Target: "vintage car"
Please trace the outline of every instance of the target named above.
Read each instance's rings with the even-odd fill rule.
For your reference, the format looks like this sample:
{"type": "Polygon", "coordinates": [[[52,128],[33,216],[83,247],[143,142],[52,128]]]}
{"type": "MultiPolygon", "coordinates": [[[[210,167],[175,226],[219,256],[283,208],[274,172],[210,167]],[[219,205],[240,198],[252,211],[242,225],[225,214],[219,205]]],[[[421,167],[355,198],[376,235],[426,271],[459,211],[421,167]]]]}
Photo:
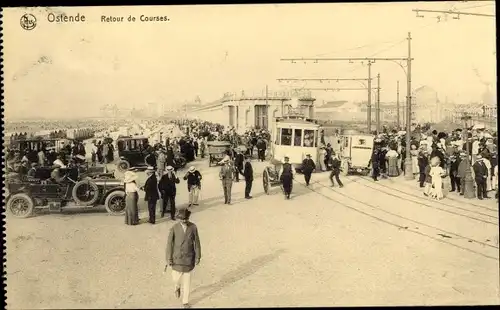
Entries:
{"type": "Polygon", "coordinates": [[[6,191],[6,208],[13,216],[23,218],[29,217],[33,214],[35,209],[49,209],[49,211],[63,211],[61,210],[68,207],[89,208],[94,208],[100,205],[104,205],[109,214],[120,215],[124,213],[125,207],[125,196],[124,185],[122,181],[117,179],[103,178],[86,178],[82,179],[79,175],[78,168],[61,169],[61,175],[65,177],[58,183],[45,177],[49,169],[44,168],[38,169],[34,177],[29,177],[13,173],[7,175],[5,187],[6,191]]]}
{"type": "Polygon", "coordinates": [[[208,141],[207,143],[207,147],[209,158],[208,163],[209,161],[209,166],[210,168],[213,164],[217,165],[224,157],[227,153],[229,151],[231,151],[231,143],[227,141],[208,141]]]}
{"type": "MultiPolygon", "coordinates": [[[[131,168],[145,168],[148,166],[153,166],[156,160],[148,158],[151,156],[155,156],[154,152],[154,148],[150,146],[148,138],[140,136],[120,136],[117,140],[118,155],[120,159],[117,165],[117,169],[122,172],[126,171],[131,168]]],[[[174,168],[177,169],[185,167],[186,163],[185,158],[178,153],[174,153],[174,168]]]]}
{"type": "Polygon", "coordinates": [[[342,174],[346,176],[353,172],[368,174],[370,171],[369,164],[374,146],[374,135],[356,134],[349,134],[341,136],[341,141],[342,143],[340,152],[341,158],[341,168],[342,174]]]}

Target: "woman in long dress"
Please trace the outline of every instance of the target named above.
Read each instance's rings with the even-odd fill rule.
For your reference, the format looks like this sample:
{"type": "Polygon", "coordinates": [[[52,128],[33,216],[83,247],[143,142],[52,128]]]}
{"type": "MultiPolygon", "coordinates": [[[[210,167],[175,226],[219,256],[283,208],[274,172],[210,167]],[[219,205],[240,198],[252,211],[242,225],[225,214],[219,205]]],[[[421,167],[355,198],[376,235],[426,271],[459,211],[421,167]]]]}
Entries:
{"type": "Polygon", "coordinates": [[[125,222],[126,225],[137,225],[139,221],[138,210],[138,195],[139,189],[136,183],[138,177],[136,173],[130,171],[126,171],[124,179],[126,196],[125,201],[126,203],[125,222]]]}
{"type": "Polygon", "coordinates": [[[418,157],[419,153],[417,149],[416,145],[412,144],[411,147],[410,153],[412,162],[412,171],[414,175],[419,175],[420,171],[419,172],[418,157]]]}
{"type": "Polygon", "coordinates": [[[326,153],[325,147],[321,147],[320,150],[320,154],[319,158],[320,158],[319,162],[321,171],[326,171],[327,169],[326,164],[324,158],[325,160],[326,155],[327,151],[326,153]]]}
{"type": "Polygon", "coordinates": [[[386,157],[386,158],[388,162],[388,176],[391,177],[395,177],[399,176],[398,159],[399,154],[398,154],[396,150],[392,149],[387,152],[386,157]]]}
{"type": "Polygon", "coordinates": [[[431,168],[430,173],[429,173],[432,179],[431,197],[437,200],[442,200],[440,199],[444,198],[443,189],[442,177],[446,174],[445,173],[444,169],[440,166],[440,159],[437,157],[435,157],[431,159],[431,168]]]}
{"type": "Polygon", "coordinates": [[[488,175],[486,181],[486,191],[488,192],[492,190],[492,177],[490,174],[492,170],[492,166],[490,161],[487,157],[483,156],[483,161],[487,169],[488,173],[488,175]]]}

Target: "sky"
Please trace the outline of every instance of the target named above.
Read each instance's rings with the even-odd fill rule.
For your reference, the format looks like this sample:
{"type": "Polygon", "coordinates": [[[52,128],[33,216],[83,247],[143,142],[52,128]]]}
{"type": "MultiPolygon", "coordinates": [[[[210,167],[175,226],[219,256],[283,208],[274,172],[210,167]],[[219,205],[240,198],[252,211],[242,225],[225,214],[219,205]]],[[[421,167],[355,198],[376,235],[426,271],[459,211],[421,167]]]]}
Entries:
{"type": "MultiPolygon", "coordinates": [[[[425,85],[435,88],[441,101],[449,100],[460,104],[480,100],[488,82],[496,94],[495,17],[461,16],[459,20],[443,16],[437,21],[438,13],[422,13],[424,18],[418,18],[412,9],[450,10],[495,14],[494,1],[436,2],[411,3],[306,4],[198,6],[74,7],[48,9],[38,8],[4,8],[3,41],[4,50],[5,118],[45,117],[75,118],[99,115],[101,105],[114,104],[121,108],[141,107],[150,102],[174,105],[199,96],[203,102],[212,102],[227,92],[261,93],[267,84],[271,92],[296,88],[363,88],[361,83],[352,81],[323,83],[316,82],[280,83],[278,78],[367,78],[368,70],[365,63],[344,61],[296,62],[279,61],[281,58],[334,57],[359,57],[406,58],[408,54],[407,34],[411,31],[412,89],[425,85]],[[51,23],[47,21],[49,12],[85,15],[85,23],[51,23]],[[31,13],[37,20],[36,28],[26,31],[20,25],[21,15],[31,13]],[[139,22],[140,16],[168,16],[168,22],[139,22]],[[123,22],[101,23],[101,15],[125,17],[123,22]],[[136,16],[136,22],[126,22],[129,15],[136,16]]],[[[381,101],[396,101],[396,84],[400,80],[400,97],[403,101],[406,94],[406,75],[398,63],[378,60],[372,67],[373,78],[380,72],[381,101]]],[[[336,92],[314,91],[313,96],[321,100],[366,100],[366,91],[346,90],[336,92]]]]}

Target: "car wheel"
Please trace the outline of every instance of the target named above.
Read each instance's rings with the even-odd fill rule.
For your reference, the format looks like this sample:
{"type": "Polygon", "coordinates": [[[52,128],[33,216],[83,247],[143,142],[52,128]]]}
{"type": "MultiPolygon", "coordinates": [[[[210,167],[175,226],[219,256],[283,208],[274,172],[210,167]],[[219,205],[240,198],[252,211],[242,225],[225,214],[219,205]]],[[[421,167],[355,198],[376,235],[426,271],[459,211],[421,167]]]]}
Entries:
{"type": "Polygon", "coordinates": [[[84,206],[89,206],[95,204],[99,198],[99,189],[97,185],[91,179],[85,179],[87,180],[82,180],[76,183],[73,188],[72,193],[73,200],[79,205],[84,206]]]}
{"type": "Polygon", "coordinates": [[[6,207],[13,216],[20,218],[27,218],[33,214],[34,207],[34,203],[32,199],[29,195],[23,193],[19,193],[11,196],[7,203],[6,207]]]}
{"type": "Polygon", "coordinates": [[[123,191],[118,190],[111,193],[106,197],[105,203],[105,207],[108,213],[112,215],[123,215],[125,212],[126,203],[125,202],[125,192],[123,191]]]}
{"type": "Polygon", "coordinates": [[[123,172],[127,171],[130,167],[130,163],[128,161],[124,160],[120,160],[117,165],[117,169],[121,172],[123,173],[123,172]]]}

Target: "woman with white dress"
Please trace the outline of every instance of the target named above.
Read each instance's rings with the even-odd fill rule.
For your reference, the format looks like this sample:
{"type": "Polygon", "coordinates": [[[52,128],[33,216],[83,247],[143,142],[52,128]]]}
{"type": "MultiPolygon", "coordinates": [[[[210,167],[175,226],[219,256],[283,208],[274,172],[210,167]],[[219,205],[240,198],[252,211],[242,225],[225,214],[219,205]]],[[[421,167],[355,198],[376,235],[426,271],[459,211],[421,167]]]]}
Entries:
{"type": "Polygon", "coordinates": [[[125,220],[125,225],[137,225],[139,221],[138,206],[139,187],[137,186],[136,181],[138,179],[138,175],[131,171],[126,171],[124,176],[125,190],[126,195],[125,200],[126,205],[125,220]]]}
{"type": "Polygon", "coordinates": [[[325,147],[323,146],[320,148],[319,163],[321,171],[326,171],[327,169],[325,161],[325,157],[327,153],[325,147]]]}
{"type": "Polygon", "coordinates": [[[487,169],[488,173],[488,175],[486,179],[486,191],[488,192],[492,190],[492,176],[490,176],[492,166],[490,160],[485,156],[483,156],[483,161],[487,169]]]}
{"type": "Polygon", "coordinates": [[[417,149],[416,145],[412,144],[411,147],[410,153],[412,162],[412,170],[414,175],[419,175],[420,172],[418,162],[418,158],[419,152],[417,149]]]}
{"type": "Polygon", "coordinates": [[[430,173],[429,173],[432,179],[432,186],[430,196],[436,200],[440,200],[445,197],[444,196],[443,191],[443,186],[442,179],[445,175],[445,171],[444,170],[440,165],[440,159],[437,157],[435,157],[431,159],[431,168],[430,173]]]}

